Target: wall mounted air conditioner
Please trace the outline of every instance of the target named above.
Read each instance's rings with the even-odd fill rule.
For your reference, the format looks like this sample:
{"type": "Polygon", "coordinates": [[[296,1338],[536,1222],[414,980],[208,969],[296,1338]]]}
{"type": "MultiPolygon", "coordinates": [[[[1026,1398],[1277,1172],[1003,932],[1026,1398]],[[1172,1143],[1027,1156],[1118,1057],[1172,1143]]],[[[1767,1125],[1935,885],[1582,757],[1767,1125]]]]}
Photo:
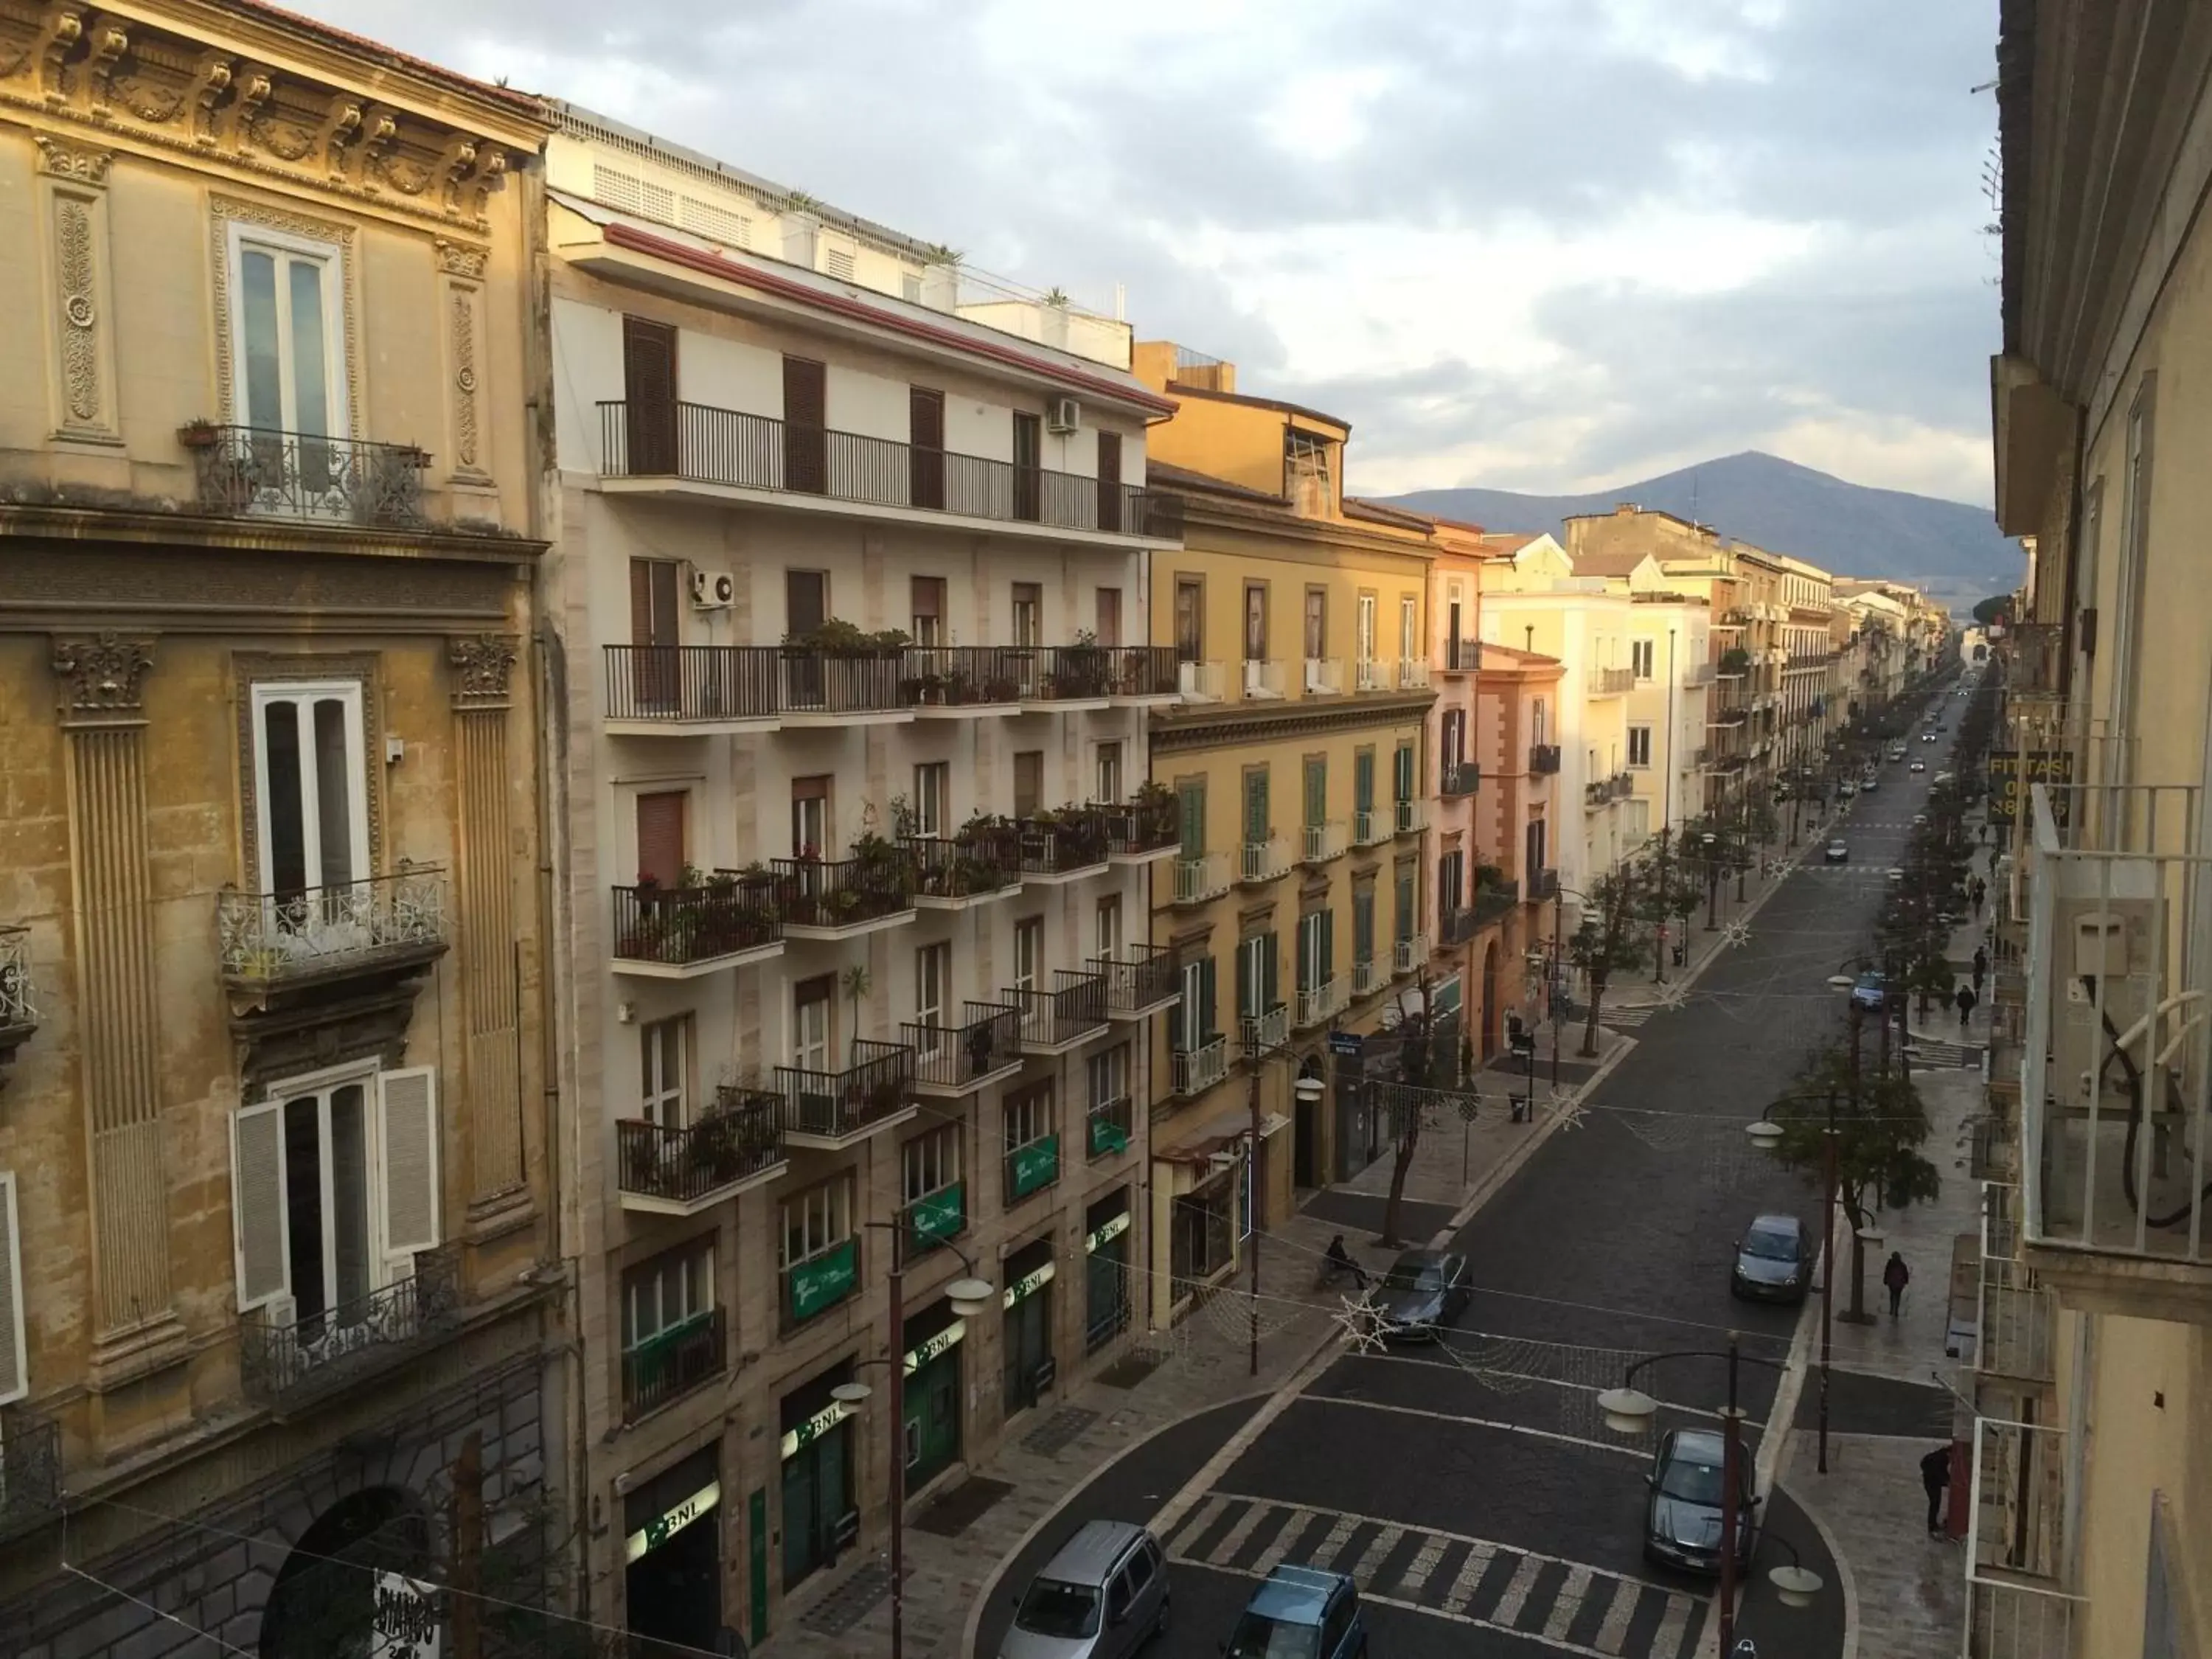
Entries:
{"type": "Polygon", "coordinates": [[[1073,434],[1079,427],[1080,408],[1079,399],[1070,397],[1051,398],[1048,405],[1046,424],[1048,431],[1061,434],[1073,434]]]}
{"type": "Polygon", "coordinates": [[[734,598],[734,577],[728,572],[698,569],[693,571],[691,580],[693,604],[702,609],[727,608],[732,602],[734,598]]]}

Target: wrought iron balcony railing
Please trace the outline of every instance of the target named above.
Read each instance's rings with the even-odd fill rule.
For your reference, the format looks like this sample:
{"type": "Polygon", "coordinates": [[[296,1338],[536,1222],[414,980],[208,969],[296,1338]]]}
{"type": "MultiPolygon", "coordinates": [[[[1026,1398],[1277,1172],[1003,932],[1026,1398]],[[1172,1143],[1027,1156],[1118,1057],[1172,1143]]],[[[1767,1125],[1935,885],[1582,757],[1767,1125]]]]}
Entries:
{"type": "Polygon", "coordinates": [[[865,855],[835,860],[814,858],[776,859],[770,862],[780,880],[779,900],[786,927],[836,931],[862,927],[914,909],[917,872],[913,856],[902,849],[886,846],[865,855]]]}
{"type": "Polygon", "coordinates": [[[405,1360],[459,1323],[460,1305],[459,1249],[448,1244],[414,1254],[411,1275],[357,1299],[302,1316],[295,1306],[252,1310],[240,1316],[241,1382],[249,1399],[281,1412],[328,1395],[405,1360]]]}
{"type": "Polygon", "coordinates": [[[1479,640],[1471,638],[1451,638],[1445,641],[1443,667],[1447,673],[1467,673],[1478,672],[1480,665],[1481,647],[1479,640]]]}
{"type": "Polygon", "coordinates": [[[694,967],[773,946],[782,938],[781,884],[770,874],[717,871],[701,884],[672,887],[649,884],[613,887],[612,957],[617,960],[654,964],[665,968],[694,967]]]}
{"type": "Polygon", "coordinates": [[[253,427],[194,422],[179,433],[192,455],[198,507],[204,512],[231,516],[261,516],[362,526],[411,527],[426,525],[421,480],[430,457],[416,447],[253,427]]]}
{"type": "Polygon", "coordinates": [[[1109,658],[1108,693],[1115,698],[1144,699],[1176,697],[1181,691],[1179,664],[1174,646],[1146,646],[1102,647],[1109,658]]]}
{"type": "Polygon", "coordinates": [[[778,698],[781,716],[807,724],[824,723],[836,716],[894,713],[913,707],[920,678],[907,672],[906,652],[902,648],[830,653],[795,644],[770,647],[777,654],[778,698]]]}
{"type": "Polygon", "coordinates": [[[1093,958],[1089,966],[1105,980],[1108,1010],[1112,1016],[1127,1018],[1153,1012],[1176,1001],[1180,994],[1181,962],[1173,948],[1142,944],[1123,945],[1120,956],[1093,958]]]}
{"type": "Polygon", "coordinates": [[[1020,1063],[1022,1012],[1012,1006],[970,1001],[964,1005],[964,1018],[957,1026],[906,1022],[901,1028],[903,1042],[915,1053],[915,1078],[919,1085],[943,1091],[965,1092],[996,1074],[1020,1063]]]}
{"type": "Polygon", "coordinates": [[[1177,1048],[1171,1052],[1171,1082],[1176,1095],[1185,1097],[1197,1095],[1224,1080],[1228,1069],[1228,1038],[1224,1035],[1212,1034],[1194,1048],[1177,1048]]]}
{"type": "Polygon", "coordinates": [[[1021,1040],[1024,1047],[1048,1050],[1066,1048],[1103,1030],[1109,1020],[1107,977],[1101,973],[1055,969],[1054,988],[1012,988],[1005,992],[1005,1000],[1020,1016],[1021,1040]]]}
{"type": "Polygon", "coordinates": [[[1481,769],[1478,763],[1464,761],[1445,761],[1440,768],[1439,793],[1445,798],[1461,798],[1478,793],[1481,769]]]}
{"type": "Polygon", "coordinates": [[[1470,909],[1474,918],[1474,927],[1478,931],[1503,918],[1518,907],[1521,902],[1520,885],[1516,881],[1486,883],[1477,889],[1470,909]]]}
{"type": "Polygon", "coordinates": [[[901,658],[900,701],[922,709],[951,709],[1018,706],[1021,697],[1027,659],[1034,654],[1017,647],[997,646],[917,646],[906,647],[901,658]]]}
{"type": "Polygon", "coordinates": [[[618,1188],[624,1194],[675,1206],[693,1206],[777,1168],[786,1161],[781,1127],[781,1096],[727,1085],[717,1089],[712,1107],[695,1121],[678,1127],[629,1119],[617,1121],[618,1188]]]}
{"type": "Polygon", "coordinates": [[[1144,860],[1180,847],[1181,831],[1179,804],[1171,798],[1161,802],[1140,800],[1102,805],[1094,809],[1105,830],[1110,858],[1124,860],[1144,860]]]}
{"type": "Polygon", "coordinates": [[[1258,1014],[1238,1017],[1238,1043],[1241,1059],[1254,1060],[1287,1042],[1290,1029],[1290,1011],[1286,1004],[1279,1002],[1258,1014]]]}
{"type": "Polygon", "coordinates": [[[787,1137],[839,1140],[863,1133],[906,1111],[913,1103],[916,1060],[915,1050],[905,1045],[862,1040],[855,1042],[853,1064],[837,1071],[781,1066],[776,1068],[777,1086],[782,1097],[783,1127],[787,1137]]]}
{"type": "Polygon", "coordinates": [[[1439,923],[1439,940],[1442,946],[1448,948],[1464,945],[1473,939],[1477,930],[1476,914],[1472,906],[1461,906],[1443,910],[1439,923]]]}
{"type": "Polygon", "coordinates": [[[685,402],[603,401],[599,404],[602,474],[610,477],[671,477],[715,486],[784,492],[867,505],[1137,537],[1175,535],[1174,507],[1140,486],[918,446],[685,402]]]}
{"type": "Polygon", "coordinates": [[[1342,820],[1302,825],[1301,862],[1310,865],[1326,862],[1342,855],[1348,849],[1347,828],[1342,820]]]}
{"type": "Polygon", "coordinates": [[[1114,653],[1095,644],[1037,647],[1021,652],[1021,697],[1024,702],[1095,702],[1108,699],[1114,687],[1114,653]]]}
{"type": "Polygon", "coordinates": [[[58,1420],[18,1404],[0,1409],[0,1537],[6,1537],[42,1524],[60,1511],[63,1498],[64,1474],[60,1429],[58,1420]]]}
{"type": "Polygon", "coordinates": [[[611,644],[603,648],[606,718],[611,720],[661,726],[672,728],[773,720],[781,711],[781,653],[777,647],[747,646],[652,646],[611,644]]]}
{"type": "Polygon", "coordinates": [[[623,1351],[622,1362],[625,1421],[634,1421],[720,1376],[726,1366],[726,1327],[723,1310],[717,1306],[669,1328],[623,1351]]]}
{"type": "Polygon", "coordinates": [[[1215,853],[1178,858],[1174,864],[1174,903],[1188,904],[1206,902],[1231,890],[1228,854],[1215,853]]]}
{"type": "Polygon", "coordinates": [[[1558,744],[1534,744],[1531,745],[1528,753],[1528,770],[1533,775],[1547,775],[1558,773],[1561,764],[1561,749],[1558,744]]]}
{"type": "Polygon", "coordinates": [[[1024,875],[1034,878],[1069,877],[1107,865],[1111,855],[1109,826],[1105,816],[1092,809],[1070,807],[1049,815],[1019,821],[1018,847],[1024,875]]]}
{"type": "Polygon", "coordinates": [[[1012,890],[1019,884],[1021,871],[1018,835],[1010,826],[1004,830],[981,829],[950,837],[905,836],[899,842],[914,860],[915,897],[918,902],[948,907],[1012,890]]]}
{"type": "Polygon", "coordinates": [[[390,875],[283,893],[252,893],[226,887],[218,894],[217,921],[220,958],[226,978],[237,984],[264,985],[356,973],[436,954],[447,946],[444,872],[436,866],[406,868],[390,875]]]}
{"type": "Polygon", "coordinates": [[[21,927],[0,927],[0,1060],[3,1060],[35,1031],[39,1018],[31,968],[28,929],[21,927]]]}
{"type": "Polygon", "coordinates": [[[1295,1029],[1306,1029],[1334,1018],[1346,1005],[1346,981],[1334,975],[1317,985],[1297,992],[1294,1025],[1295,1029]]]}

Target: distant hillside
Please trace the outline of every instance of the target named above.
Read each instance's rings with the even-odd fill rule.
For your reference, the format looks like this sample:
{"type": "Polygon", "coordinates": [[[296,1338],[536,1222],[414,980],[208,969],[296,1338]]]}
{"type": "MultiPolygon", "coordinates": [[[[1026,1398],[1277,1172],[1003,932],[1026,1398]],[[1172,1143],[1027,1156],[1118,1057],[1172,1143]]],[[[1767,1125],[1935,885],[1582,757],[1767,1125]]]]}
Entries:
{"type": "Polygon", "coordinates": [[[2016,586],[2024,571],[2019,544],[2002,536],[1987,508],[1902,492],[1857,485],[1763,453],[1746,452],[1661,476],[1583,495],[1551,497],[1474,488],[1418,491],[1387,499],[1400,505],[1474,522],[1496,531],[1547,531],[1563,536],[1562,521],[1570,515],[1608,512],[1623,501],[1700,520],[1726,537],[1805,559],[1841,574],[1891,579],[1920,585],[1933,596],[1962,612],[1973,600],[2016,586]]]}

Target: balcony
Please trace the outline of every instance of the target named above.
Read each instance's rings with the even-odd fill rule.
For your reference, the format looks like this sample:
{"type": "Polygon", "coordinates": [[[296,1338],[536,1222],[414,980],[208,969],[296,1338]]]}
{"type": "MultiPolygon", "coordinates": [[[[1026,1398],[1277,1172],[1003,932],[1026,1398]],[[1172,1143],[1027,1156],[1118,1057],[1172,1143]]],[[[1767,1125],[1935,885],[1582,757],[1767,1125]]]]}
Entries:
{"type": "Polygon", "coordinates": [[[1228,1041],[1225,1036],[1211,1035],[1195,1048],[1175,1048],[1171,1053],[1171,1085],[1176,1096],[1185,1098],[1195,1097],[1225,1079],[1228,1068],[1228,1041]]]}
{"type": "Polygon", "coordinates": [[[1729,609],[1722,612],[1711,625],[1717,629],[1740,629],[1749,625],[1753,617],[1749,608],[1739,606],[1729,609]]]}
{"type": "Polygon", "coordinates": [[[918,720],[965,719],[1018,712],[1023,698],[1024,677],[1030,653],[1012,647],[971,646],[966,647],[926,646],[906,647],[902,655],[898,702],[911,707],[918,720]]]}
{"type": "Polygon", "coordinates": [[[1388,981],[1388,975],[1372,956],[1355,959],[1352,967],[1351,993],[1354,999],[1364,998],[1380,990],[1388,981]]]}
{"type": "Polygon", "coordinates": [[[1298,991],[1296,994],[1293,1029],[1304,1030],[1324,1024],[1339,1014],[1346,1004],[1346,985],[1343,980],[1333,976],[1317,986],[1298,991]]]}
{"type": "Polygon", "coordinates": [[[1395,678],[1389,664],[1376,659],[1358,659],[1354,663],[1355,689],[1360,694],[1384,692],[1394,689],[1395,678]]]}
{"type": "Polygon", "coordinates": [[[810,498],[857,507],[862,516],[897,518],[912,512],[1049,531],[1158,540],[1175,539],[1171,507],[1138,486],[825,428],[789,425],[781,420],[690,403],[599,402],[602,480],[624,480],[650,486],[653,492],[727,501],[753,492],[772,494],[797,507],[810,498]]]}
{"type": "Polygon", "coordinates": [[[1105,826],[1110,862],[1123,866],[1145,866],[1178,855],[1181,850],[1180,806],[1172,794],[1159,798],[1104,805],[1096,808],[1105,826]]]}
{"type": "Polygon", "coordinates": [[[1401,690],[1417,690],[1431,689],[1431,665],[1426,659],[1404,658],[1395,664],[1397,688],[1401,690]]]}
{"type": "Polygon", "coordinates": [[[2067,1559],[2064,1529],[2067,1437],[2063,1430],[1979,1417],[1974,1423],[1966,1563],[1968,1599],[1966,1653],[1978,1659],[2074,1659],[2073,1638],[2087,1603],[2061,1588],[2067,1559]]]}
{"type": "Polygon", "coordinates": [[[685,737],[774,730],[781,722],[781,654],[778,647],[746,646],[655,646],[612,644],[603,647],[605,731],[610,735],[685,737]]]}
{"type": "Polygon", "coordinates": [[[1449,949],[1467,945],[1477,933],[1476,913],[1470,905],[1444,909],[1440,917],[1438,940],[1440,948],[1449,949]]]}
{"type": "Polygon", "coordinates": [[[1126,1093],[1092,1104],[1087,1114],[1086,1137],[1087,1157],[1093,1161],[1120,1155],[1128,1150],[1133,1137],[1134,1110],[1133,1099],[1126,1093]]]}
{"type": "Polygon", "coordinates": [[[1138,1020],[1176,1004],[1181,997],[1181,963],[1172,949],[1144,944],[1125,945],[1120,956],[1091,958],[1090,968],[1105,980],[1107,1011],[1110,1018],[1127,1021],[1138,1020]]]}
{"type": "Polygon", "coordinates": [[[1424,804],[1417,799],[1407,798],[1394,801],[1394,834],[1399,836],[1418,835],[1425,828],[1426,816],[1424,804]]]}
{"type": "Polygon", "coordinates": [[[1005,992],[1005,1000],[1019,1013],[1020,1042],[1025,1053],[1063,1054],[1105,1030],[1109,1022],[1107,977],[1101,973],[1055,969],[1053,990],[1015,987],[1005,992]]]}
{"type": "Polygon", "coordinates": [[[1715,678],[1715,666],[1711,661],[1690,664],[1683,669],[1680,683],[1682,689],[1688,690],[1697,690],[1711,685],[1715,678]]]}
{"type": "Polygon", "coordinates": [[[1314,866],[1345,855],[1349,847],[1347,827],[1343,820],[1333,820],[1319,823],[1302,825],[1300,863],[1314,866]]]}
{"type": "Polygon", "coordinates": [[[2207,1015],[2212,933],[2204,902],[2212,857],[2153,850],[2193,843],[2203,806],[2197,787],[2101,787],[2033,785],[2032,842],[2026,860],[2028,890],[2027,1020],[2020,1088],[2026,1261],[2042,1281],[2090,1309],[2142,1317],[2199,1319],[2212,1286],[2212,1021],[2207,1015]]]}
{"type": "Polygon", "coordinates": [[[1022,660],[1021,702],[1030,712],[1099,710],[1110,707],[1115,654],[1097,644],[1039,647],[1016,653],[1022,660]]]}
{"type": "Polygon", "coordinates": [[[1522,901],[1519,883],[1511,881],[1486,883],[1477,888],[1470,908],[1474,927],[1477,932],[1502,920],[1519,907],[1522,901]]]}
{"type": "Polygon", "coordinates": [[[1108,659],[1107,693],[1115,706],[1141,707],[1164,706],[1178,701],[1182,694],[1176,648],[1171,646],[1103,647],[1108,659]]]}
{"type": "Polygon", "coordinates": [[[611,958],[614,971],[635,977],[691,978],[781,955],[783,945],[780,884],[772,873],[718,871],[698,884],[665,887],[651,883],[612,888],[613,927],[611,958]]]}
{"type": "Polygon", "coordinates": [[[1007,1149],[1003,1155],[1004,1205],[1008,1207],[1058,1182],[1060,1172],[1060,1139],[1056,1133],[1044,1135],[1027,1143],[1007,1149]]]}
{"type": "Polygon", "coordinates": [[[1440,768],[1439,794],[1446,799],[1458,799],[1471,796],[1478,792],[1481,770],[1478,763],[1464,761],[1445,761],[1440,768]]]}
{"type": "Polygon", "coordinates": [[[1248,841],[1243,844],[1240,865],[1239,883],[1248,885],[1263,884],[1278,878],[1288,872],[1290,862],[1286,844],[1280,837],[1273,837],[1261,841],[1248,841]]]}
{"type": "Polygon", "coordinates": [[[1536,744],[1531,745],[1528,751],[1528,770],[1533,775],[1551,775],[1559,773],[1561,764],[1561,749],[1558,744],[1536,744]]]}
{"type": "Polygon", "coordinates": [[[1279,1002],[1256,1015],[1239,1016],[1237,1025],[1239,1059],[1249,1061],[1258,1060],[1271,1050],[1285,1045],[1290,1034],[1290,1011],[1287,1005],[1279,1002]]]}
{"type": "Polygon", "coordinates": [[[915,706],[921,676],[909,673],[906,650],[898,647],[830,653],[795,644],[768,648],[775,652],[781,725],[787,728],[908,723],[918,718],[915,706]]]}
{"type": "Polygon", "coordinates": [[[1064,884],[1097,874],[1107,867],[1112,856],[1108,823],[1097,809],[1069,807],[1019,820],[1018,846],[1024,880],[1045,884],[1064,884]]]}
{"type": "Polygon", "coordinates": [[[226,887],[217,894],[218,945],[224,981],[231,989],[261,1002],[280,991],[388,973],[419,969],[447,950],[444,871],[427,866],[403,869],[392,875],[278,894],[256,894],[226,887]]]}
{"type": "Polygon", "coordinates": [[[1731,702],[1707,709],[1706,723],[1709,727],[1735,727],[1741,726],[1749,714],[1749,708],[1741,702],[1731,702]]]}
{"type": "Polygon", "coordinates": [[[1559,873],[1556,868],[1539,868],[1528,873],[1524,884],[1526,900],[1533,904],[1558,899],[1560,891],[1559,873]]]}
{"type": "Polygon", "coordinates": [[[1012,896],[1019,890],[1021,878],[1018,841],[1011,829],[981,828],[951,837],[904,836],[898,845],[912,860],[915,876],[913,903],[921,908],[958,911],[1012,896]]]}
{"type": "Polygon", "coordinates": [[[63,1460],[59,1423],[48,1416],[19,1405],[0,1408],[0,1538],[6,1538],[42,1525],[59,1513],[64,1500],[63,1460]]]}
{"type": "Polygon", "coordinates": [[[222,516],[264,518],[374,528],[421,528],[430,523],[423,506],[422,477],[431,459],[420,447],[260,428],[194,422],[178,433],[192,456],[198,510],[222,516]]]}
{"type": "Polygon", "coordinates": [[[1191,905],[1203,903],[1228,893],[1231,888],[1228,855],[1217,853],[1176,858],[1173,866],[1173,904],[1191,905]]]}
{"type": "Polygon", "coordinates": [[[1587,694],[1593,696],[1609,696],[1625,694],[1634,688],[1636,678],[1633,668],[1605,668],[1589,671],[1588,677],[1587,694]]]}
{"type": "Polygon", "coordinates": [[[678,1127],[626,1119],[617,1122],[617,1176],[623,1209],[632,1212],[689,1217],[777,1177],[787,1165],[780,1124],[781,1097],[773,1093],[726,1085],[717,1089],[713,1106],[696,1121],[678,1127]]]}
{"type": "Polygon", "coordinates": [[[854,938],[911,921],[915,913],[917,871],[914,859],[903,849],[888,843],[879,843],[841,860],[806,858],[774,860],[787,938],[833,940],[854,938]]]}
{"type": "Polygon", "coordinates": [[[1245,700],[1281,700],[1285,695],[1284,665],[1279,660],[1246,659],[1242,665],[1242,695],[1245,700]]]}
{"type": "Polygon", "coordinates": [[[1177,686],[1182,701],[1194,703],[1219,702],[1226,695],[1226,673],[1223,663],[1183,659],[1177,664],[1177,686]]]}
{"type": "Polygon", "coordinates": [[[788,1146],[836,1152],[914,1116],[916,1054],[909,1046],[861,1040],[854,1042],[854,1062],[840,1072],[786,1066],[776,1067],[777,1089],[782,1097],[784,1139],[788,1146]]]}
{"type": "Polygon", "coordinates": [[[21,927],[0,927],[0,1067],[9,1064],[17,1050],[36,1033],[38,1020],[31,970],[28,929],[21,927]]]}
{"type": "Polygon", "coordinates": [[[1334,659],[1308,658],[1304,659],[1303,686],[1305,696],[1338,696],[1343,693],[1345,683],[1343,660],[1334,659]]]}
{"type": "Polygon", "coordinates": [[[1986,1221],[1978,1301],[1974,1369],[1980,1376],[2020,1382],[2047,1383],[2054,1380],[2051,1341],[2056,1308],[2052,1292],[2035,1282],[2032,1273],[2008,1256],[1990,1255],[1986,1221]]]}
{"type": "Polygon", "coordinates": [[[301,1317],[290,1297],[240,1316],[241,1382],[247,1397],[282,1418],[315,1405],[405,1363],[443,1338],[460,1321],[459,1247],[448,1245],[415,1253],[410,1275],[353,1301],[301,1317]]]}
{"type": "Polygon", "coordinates": [[[1431,954],[1431,938],[1424,933],[1398,938],[1393,943],[1393,973],[1401,977],[1418,973],[1428,961],[1431,954]]]}
{"type": "Polygon", "coordinates": [[[1824,670],[1838,659],[1840,653],[1833,652],[1805,654],[1789,658],[1784,664],[1784,672],[1804,672],[1824,670]]]}
{"type": "Polygon", "coordinates": [[[717,1306],[668,1328],[622,1352],[623,1389],[625,1423],[633,1423],[722,1375],[726,1365],[726,1327],[723,1310],[717,1306]]]}
{"type": "Polygon", "coordinates": [[[1444,641],[1443,660],[1443,672],[1449,675],[1474,673],[1480,671],[1482,647],[1478,640],[1468,638],[1454,638],[1444,641]]]}
{"type": "Polygon", "coordinates": [[[917,1093],[956,1099],[1018,1073],[1023,1061],[1021,1011],[1010,1006],[967,1001],[962,1024],[950,1026],[936,1023],[905,1023],[901,1025],[902,1042],[915,1055],[915,1083],[917,1093]]]}
{"type": "Polygon", "coordinates": [[[1585,785],[1585,806],[1593,810],[1602,808],[1614,802],[1630,798],[1634,793],[1634,781],[1632,774],[1622,772],[1606,778],[1594,781],[1585,785]]]}
{"type": "Polygon", "coordinates": [[[1352,844],[1358,848],[1378,845],[1390,839],[1393,832],[1389,815],[1372,808],[1363,808],[1353,811],[1351,829],[1352,844]]]}

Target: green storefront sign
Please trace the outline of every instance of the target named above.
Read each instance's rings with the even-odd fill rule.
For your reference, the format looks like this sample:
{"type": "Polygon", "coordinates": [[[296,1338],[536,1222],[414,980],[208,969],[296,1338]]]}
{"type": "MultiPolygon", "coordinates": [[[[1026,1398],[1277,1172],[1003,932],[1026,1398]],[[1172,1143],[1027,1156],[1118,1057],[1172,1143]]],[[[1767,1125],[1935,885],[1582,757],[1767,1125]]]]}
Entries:
{"type": "Polygon", "coordinates": [[[848,1239],[830,1251],[793,1265],[787,1273],[790,1316],[793,1322],[804,1322],[844,1298],[855,1288],[857,1275],[857,1242],[848,1239]]]}
{"type": "Polygon", "coordinates": [[[1091,1118],[1090,1150],[1093,1157],[1120,1153],[1127,1150],[1129,1141],[1128,1129],[1108,1115],[1097,1115],[1091,1118]]]}
{"type": "Polygon", "coordinates": [[[1009,1157],[1010,1200],[1019,1200],[1058,1179],[1058,1136],[1047,1135],[1015,1150],[1009,1157]]]}
{"type": "Polygon", "coordinates": [[[908,1209],[909,1249],[917,1254],[960,1233],[964,1224],[964,1184],[956,1182],[950,1186],[915,1200],[908,1209]]]}

